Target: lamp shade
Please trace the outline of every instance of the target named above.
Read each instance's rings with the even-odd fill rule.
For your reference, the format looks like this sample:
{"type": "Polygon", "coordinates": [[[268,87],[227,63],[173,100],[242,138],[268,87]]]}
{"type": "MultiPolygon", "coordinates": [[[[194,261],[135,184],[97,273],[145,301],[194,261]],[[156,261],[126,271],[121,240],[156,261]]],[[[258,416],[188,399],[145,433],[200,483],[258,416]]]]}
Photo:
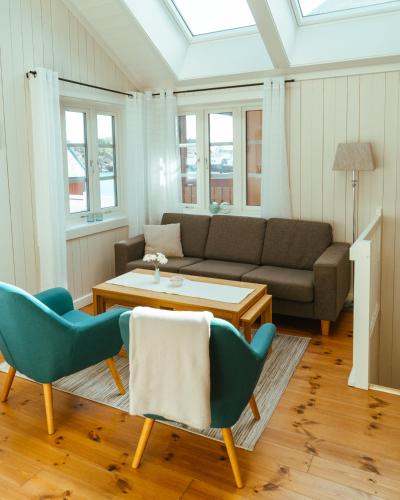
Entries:
{"type": "Polygon", "coordinates": [[[357,170],[355,171],[374,170],[374,165],[372,153],[372,148],[370,143],[338,143],[333,169],[334,170],[348,170],[350,171],[357,170]]]}

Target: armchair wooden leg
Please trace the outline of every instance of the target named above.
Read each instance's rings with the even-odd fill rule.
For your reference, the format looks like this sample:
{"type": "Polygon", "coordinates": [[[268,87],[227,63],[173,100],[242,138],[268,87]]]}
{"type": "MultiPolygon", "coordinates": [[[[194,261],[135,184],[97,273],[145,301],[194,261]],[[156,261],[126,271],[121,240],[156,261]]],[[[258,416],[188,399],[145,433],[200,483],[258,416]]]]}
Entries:
{"type": "Polygon", "coordinates": [[[253,394],[249,402],[249,404],[254,416],[255,420],[260,420],[260,416],[258,408],[255,397],[253,394]]]}
{"type": "Polygon", "coordinates": [[[115,365],[113,358],[110,358],[106,360],[106,361],[111,373],[117,387],[121,395],[125,395],[125,390],[122,384],[122,382],[118,371],[115,365]]]}
{"type": "Polygon", "coordinates": [[[16,373],[16,369],[14,367],[10,366],[7,374],[2,393],[1,398],[1,402],[6,402],[16,373]]]}
{"type": "Polygon", "coordinates": [[[321,320],[321,325],[322,335],[328,336],[330,332],[330,326],[331,322],[328,320],[321,320]]]}
{"type": "Polygon", "coordinates": [[[228,455],[231,465],[235,481],[238,488],[243,488],[243,483],[241,477],[236,451],[233,438],[232,433],[230,428],[222,428],[222,432],[227,451],[228,455]]]}
{"type": "Polygon", "coordinates": [[[51,383],[47,383],[49,384],[43,384],[44,395],[46,415],[47,420],[48,434],[50,435],[54,434],[55,430],[54,425],[53,406],[52,387],[51,383]]]}
{"type": "Polygon", "coordinates": [[[152,428],[154,424],[154,419],[146,418],[144,423],[135,454],[132,464],[132,468],[136,469],[138,468],[149,438],[152,428]]]}

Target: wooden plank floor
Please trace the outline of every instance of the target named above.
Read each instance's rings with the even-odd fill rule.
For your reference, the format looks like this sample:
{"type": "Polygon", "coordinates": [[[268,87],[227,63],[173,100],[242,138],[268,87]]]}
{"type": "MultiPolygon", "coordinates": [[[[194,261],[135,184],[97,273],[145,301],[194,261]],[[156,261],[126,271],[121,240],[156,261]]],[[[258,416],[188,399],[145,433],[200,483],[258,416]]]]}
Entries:
{"type": "MultiPolygon", "coordinates": [[[[349,388],[346,383],[351,364],[352,335],[351,328],[351,313],[344,312],[334,327],[330,338],[321,338],[317,322],[283,319],[276,320],[282,333],[313,336],[310,345],[254,452],[237,450],[246,486],[242,491],[234,487],[225,448],[219,443],[159,424],[155,425],[142,465],[136,472],[131,469],[132,454],[141,429],[142,419],[65,393],[54,391],[55,412],[57,431],[54,436],[47,436],[41,386],[16,378],[8,403],[0,405],[0,500],[27,499],[100,499],[104,498],[173,499],[207,499],[274,498],[289,499],[312,498],[319,499],[400,498],[400,398],[392,395],[349,388]]],[[[2,373],[0,383],[5,379],[2,373]]]]}

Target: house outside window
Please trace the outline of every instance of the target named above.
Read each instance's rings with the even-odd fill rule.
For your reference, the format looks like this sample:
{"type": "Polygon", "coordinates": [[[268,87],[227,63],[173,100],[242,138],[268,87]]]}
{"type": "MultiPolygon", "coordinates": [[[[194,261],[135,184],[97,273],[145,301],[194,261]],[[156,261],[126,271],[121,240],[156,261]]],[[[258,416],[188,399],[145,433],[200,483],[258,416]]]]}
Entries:
{"type": "Polygon", "coordinates": [[[73,103],[62,103],[61,114],[64,149],[64,168],[67,181],[66,194],[66,214],[71,219],[84,218],[90,212],[107,214],[120,209],[119,184],[119,147],[118,133],[119,115],[118,110],[113,110],[106,107],[73,103]]]}
{"type": "Polygon", "coordinates": [[[233,213],[245,213],[257,215],[259,211],[261,186],[261,167],[262,114],[261,104],[240,105],[206,108],[179,109],[178,128],[182,197],[185,211],[207,212],[211,203],[228,205],[228,210],[233,213]]]}

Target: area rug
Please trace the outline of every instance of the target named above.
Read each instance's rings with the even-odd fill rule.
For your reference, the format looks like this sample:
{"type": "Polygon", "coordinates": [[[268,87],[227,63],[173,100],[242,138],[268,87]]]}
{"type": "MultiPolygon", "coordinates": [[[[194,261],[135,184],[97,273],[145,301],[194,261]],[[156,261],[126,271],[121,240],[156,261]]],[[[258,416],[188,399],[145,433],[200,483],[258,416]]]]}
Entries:
{"type": "MultiPolygon", "coordinates": [[[[239,420],[232,429],[236,446],[250,451],[254,449],[263,431],[267,425],[297,366],[306,351],[310,338],[282,335],[277,335],[273,343],[273,349],[266,361],[255,391],[255,396],[261,417],[260,421],[255,421],[248,405],[243,412],[239,420]]],[[[53,384],[53,388],[128,412],[129,404],[128,391],[125,396],[120,396],[105,362],[103,362],[57,381],[53,384]]],[[[220,431],[216,429],[197,430],[181,424],[162,422],[163,424],[179,428],[200,435],[223,442],[220,431]]],[[[129,377],[128,358],[117,357],[115,361],[124,385],[127,390],[129,377]]],[[[0,364],[0,370],[4,372],[8,371],[8,364],[4,362],[0,364]]]]}

